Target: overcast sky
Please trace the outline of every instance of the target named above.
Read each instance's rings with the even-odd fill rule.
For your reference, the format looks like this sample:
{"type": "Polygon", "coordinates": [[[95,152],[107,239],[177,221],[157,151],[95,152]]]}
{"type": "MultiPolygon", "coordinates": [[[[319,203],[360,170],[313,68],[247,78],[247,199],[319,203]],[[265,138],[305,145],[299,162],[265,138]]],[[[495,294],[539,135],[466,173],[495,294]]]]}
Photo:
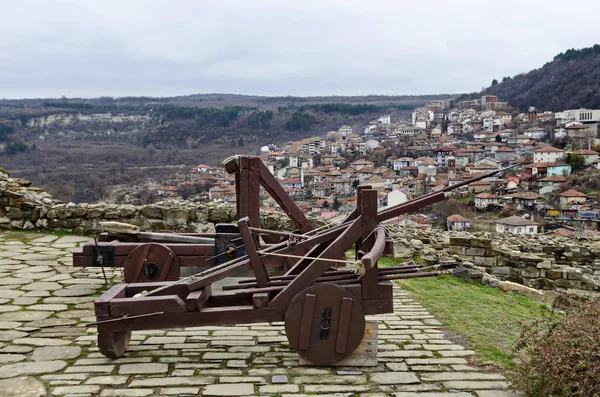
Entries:
{"type": "Polygon", "coordinates": [[[165,96],[213,92],[270,95],[303,95],[426,94],[472,92],[490,84],[492,79],[517,74],[541,66],[556,54],[572,47],[586,47],[600,41],[598,25],[600,1],[516,0],[493,1],[441,0],[418,1],[396,0],[94,0],[0,0],[0,98],[74,97],[146,95],[165,96]]]}

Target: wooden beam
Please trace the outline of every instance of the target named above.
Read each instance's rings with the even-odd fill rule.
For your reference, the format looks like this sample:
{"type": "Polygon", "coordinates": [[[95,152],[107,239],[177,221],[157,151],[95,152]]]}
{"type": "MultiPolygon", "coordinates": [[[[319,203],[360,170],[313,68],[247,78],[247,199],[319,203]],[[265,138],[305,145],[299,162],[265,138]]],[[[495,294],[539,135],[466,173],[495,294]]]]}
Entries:
{"type": "Polygon", "coordinates": [[[250,263],[250,265],[253,271],[259,287],[266,287],[269,283],[269,277],[265,267],[257,251],[256,243],[250,230],[249,220],[247,216],[238,221],[238,226],[250,263]]]}
{"type": "Polygon", "coordinates": [[[260,180],[261,184],[265,189],[278,204],[281,208],[298,228],[302,234],[313,230],[313,227],[304,214],[298,207],[285,191],[284,189],[271,173],[265,165],[259,159],[260,165],[260,180]]]}
{"type": "MultiPolygon", "coordinates": [[[[377,217],[377,207],[378,201],[377,199],[378,191],[373,189],[362,189],[359,194],[361,198],[360,202],[361,224],[361,238],[362,236],[361,249],[365,252],[370,251],[374,244],[375,238],[375,230],[378,224],[377,217]]],[[[366,267],[366,273],[361,277],[362,293],[362,300],[377,299],[377,263],[375,262],[371,268],[366,267]]]]}
{"type": "MultiPolygon", "coordinates": [[[[272,300],[269,307],[283,307],[287,306],[293,297],[303,289],[309,286],[330,268],[330,262],[316,260],[309,265],[287,286],[272,300]]],[[[357,220],[353,221],[349,227],[341,234],[318,256],[319,258],[334,259],[338,258],[346,252],[361,235],[361,224],[360,216],[357,220]]]]}

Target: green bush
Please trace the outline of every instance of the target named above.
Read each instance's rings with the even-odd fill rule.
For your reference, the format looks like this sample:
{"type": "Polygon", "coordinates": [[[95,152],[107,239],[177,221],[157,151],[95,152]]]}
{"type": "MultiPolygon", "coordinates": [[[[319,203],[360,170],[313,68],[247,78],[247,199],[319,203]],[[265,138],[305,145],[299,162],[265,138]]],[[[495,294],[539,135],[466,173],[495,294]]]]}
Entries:
{"type": "Polygon", "coordinates": [[[514,385],[533,397],[552,396],[560,397],[565,396],[577,396],[596,397],[600,396],[600,302],[581,303],[565,317],[538,320],[529,325],[524,326],[520,336],[515,345],[516,353],[520,356],[514,376],[514,385]]]}

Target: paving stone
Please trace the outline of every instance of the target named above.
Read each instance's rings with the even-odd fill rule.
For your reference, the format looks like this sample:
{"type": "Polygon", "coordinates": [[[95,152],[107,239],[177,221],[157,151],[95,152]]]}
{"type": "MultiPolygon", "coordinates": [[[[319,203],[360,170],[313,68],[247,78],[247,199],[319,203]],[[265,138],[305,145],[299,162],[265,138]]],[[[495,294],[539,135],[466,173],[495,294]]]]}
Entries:
{"type": "Polygon", "coordinates": [[[94,394],[100,392],[100,386],[87,385],[81,386],[72,386],[61,386],[57,387],[52,390],[52,395],[59,396],[79,394],[94,394]]]}
{"type": "Polygon", "coordinates": [[[420,383],[419,379],[414,373],[410,372],[384,372],[380,373],[373,373],[370,377],[370,381],[379,384],[407,384],[420,383]]]}
{"type": "Polygon", "coordinates": [[[13,344],[21,344],[37,346],[54,346],[67,345],[71,343],[66,340],[59,339],[43,338],[36,338],[30,337],[28,338],[24,338],[13,340],[13,344]]]}
{"type": "Polygon", "coordinates": [[[441,381],[464,380],[505,380],[505,376],[498,374],[481,373],[473,372],[443,372],[439,373],[435,373],[421,374],[420,376],[423,381],[441,381]]]}
{"type": "Polygon", "coordinates": [[[0,313],[7,312],[11,312],[18,311],[22,309],[22,307],[17,305],[9,305],[4,304],[0,305],[0,313]]]}
{"type": "Polygon", "coordinates": [[[319,376],[298,376],[293,379],[293,383],[298,384],[364,384],[367,380],[366,376],[347,376],[325,375],[319,376]]]}
{"type": "Polygon", "coordinates": [[[31,376],[22,377],[0,380],[0,396],[5,397],[42,397],[46,396],[46,389],[43,383],[31,376]]]}
{"type": "Polygon", "coordinates": [[[15,321],[10,322],[6,321],[0,321],[0,329],[4,329],[11,330],[21,326],[22,323],[18,322],[13,322],[15,321]]]}
{"type": "Polygon", "coordinates": [[[25,360],[28,357],[22,354],[0,354],[0,364],[13,363],[25,360]]]}
{"type": "Polygon", "coordinates": [[[80,347],[76,346],[65,346],[55,347],[51,346],[49,347],[41,347],[35,349],[32,355],[31,360],[36,361],[44,361],[60,359],[72,359],[80,356],[82,351],[80,347]]]}
{"type": "Polygon", "coordinates": [[[0,298],[15,298],[22,295],[24,293],[23,291],[7,289],[0,289],[0,298]]]}
{"type": "Polygon", "coordinates": [[[116,366],[112,365],[96,365],[94,366],[71,366],[65,369],[65,373],[102,373],[110,374],[116,366]]]}
{"type": "Polygon", "coordinates": [[[283,385],[271,385],[259,386],[259,393],[263,394],[264,393],[270,394],[291,393],[297,393],[300,391],[298,385],[292,384],[287,384],[283,385]]]}
{"type": "Polygon", "coordinates": [[[289,382],[289,380],[287,376],[285,375],[273,375],[271,379],[271,383],[276,384],[284,384],[289,382]]]}
{"type": "Polygon", "coordinates": [[[406,363],[405,362],[402,362],[398,363],[387,363],[385,364],[387,368],[388,368],[392,371],[408,371],[409,369],[406,363]]]}
{"type": "Polygon", "coordinates": [[[146,344],[162,344],[177,343],[181,344],[185,342],[186,337],[151,337],[143,343],[146,344]]]}
{"type": "Polygon", "coordinates": [[[528,396],[524,393],[511,391],[491,390],[478,390],[474,393],[476,393],[478,397],[525,397],[528,396]]]}
{"type": "Polygon", "coordinates": [[[465,390],[488,389],[503,389],[508,388],[508,383],[500,381],[448,381],[446,382],[442,382],[443,386],[449,389],[461,389],[465,390]]]}
{"type": "Polygon", "coordinates": [[[144,389],[133,389],[127,388],[129,389],[104,389],[100,395],[100,397],[144,397],[149,396],[154,394],[154,390],[144,389]]]}
{"type": "Polygon", "coordinates": [[[25,375],[33,375],[47,373],[52,373],[63,369],[67,364],[66,362],[57,360],[55,361],[31,362],[23,362],[4,365],[0,367],[0,378],[7,378],[25,375]]]}
{"type": "Polygon", "coordinates": [[[369,385],[304,385],[304,392],[307,393],[354,393],[368,391],[371,387],[369,385]]]}
{"type": "Polygon", "coordinates": [[[245,396],[254,395],[254,386],[250,384],[216,384],[206,386],[202,394],[204,396],[245,396]]]}
{"type": "Polygon", "coordinates": [[[28,335],[26,332],[14,331],[0,331],[0,342],[6,342],[21,338],[22,338],[28,335]]]}
{"type": "Polygon", "coordinates": [[[149,374],[166,373],[168,370],[168,364],[160,363],[140,363],[136,364],[125,364],[120,366],[119,371],[120,374],[149,374]]]}
{"type": "Polygon", "coordinates": [[[12,312],[4,313],[0,314],[0,321],[19,321],[23,322],[26,321],[41,320],[48,317],[53,313],[49,312],[31,311],[26,310],[24,311],[12,312]]]}
{"type": "Polygon", "coordinates": [[[60,284],[56,282],[34,282],[26,285],[22,287],[23,290],[32,291],[49,291],[56,290],[62,288],[61,284],[60,284]]]}
{"type": "Polygon", "coordinates": [[[128,377],[126,376],[96,376],[89,379],[84,383],[94,385],[119,385],[127,383],[128,377]]]}
{"type": "Polygon", "coordinates": [[[207,385],[211,384],[215,382],[215,378],[208,376],[198,376],[194,377],[176,377],[158,378],[136,379],[130,383],[130,387],[159,387],[182,386],[186,386],[207,385]]]}
{"type": "Polygon", "coordinates": [[[4,347],[0,349],[0,353],[22,353],[24,354],[33,351],[33,347],[29,346],[19,345],[10,345],[4,347]]]}
{"type": "Polygon", "coordinates": [[[397,397],[473,397],[472,393],[466,392],[437,392],[433,393],[427,392],[398,392],[393,394],[390,396],[397,397]]]}
{"type": "Polygon", "coordinates": [[[160,389],[159,394],[159,395],[164,396],[169,396],[173,395],[178,396],[193,396],[200,395],[199,392],[200,389],[196,387],[178,387],[174,388],[164,388],[160,389]]]}
{"type": "Polygon", "coordinates": [[[63,311],[68,309],[67,305],[61,304],[36,304],[28,307],[28,310],[53,311],[63,311]]]}

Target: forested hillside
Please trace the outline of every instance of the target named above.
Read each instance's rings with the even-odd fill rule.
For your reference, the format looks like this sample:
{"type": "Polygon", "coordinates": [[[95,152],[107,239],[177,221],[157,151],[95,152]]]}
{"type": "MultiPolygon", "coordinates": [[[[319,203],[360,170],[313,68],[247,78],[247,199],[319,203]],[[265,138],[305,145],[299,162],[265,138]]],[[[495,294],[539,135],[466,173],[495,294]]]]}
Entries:
{"type": "Polygon", "coordinates": [[[600,108],[600,45],[596,44],[592,47],[584,48],[579,50],[571,49],[557,55],[542,67],[513,77],[503,77],[500,82],[493,81],[492,85],[480,94],[494,94],[511,105],[525,111],[528,106],[534,106],[539,109],[556,111],[566,109],[589,108],[600,108]]]}
{"type": "Polygon", "coordinates": [[[394,121],[410,118],[410,111],[432,99],[450,99],[450,96],[394,97],[377,96],[361,97],[321,97],[307,98],[285,97],[259,97],[217,94],[207,94],[172,98],[121,98],[0,100],[0,166],[57,194],[57,190],[65,190],[61,197],[78,196],[96,199],[107,185],[140,183],[150,178],[160,181],[173,177],[176,173],[187,172],[191,167],[200,163],[217,164],[231,154],[256,154],[261,146],[272,143],[278,145],[316,135],[322,136],[327,132],[347,123],[359,132],[372,120],[383,114],[391,114],[394,121]]]}

